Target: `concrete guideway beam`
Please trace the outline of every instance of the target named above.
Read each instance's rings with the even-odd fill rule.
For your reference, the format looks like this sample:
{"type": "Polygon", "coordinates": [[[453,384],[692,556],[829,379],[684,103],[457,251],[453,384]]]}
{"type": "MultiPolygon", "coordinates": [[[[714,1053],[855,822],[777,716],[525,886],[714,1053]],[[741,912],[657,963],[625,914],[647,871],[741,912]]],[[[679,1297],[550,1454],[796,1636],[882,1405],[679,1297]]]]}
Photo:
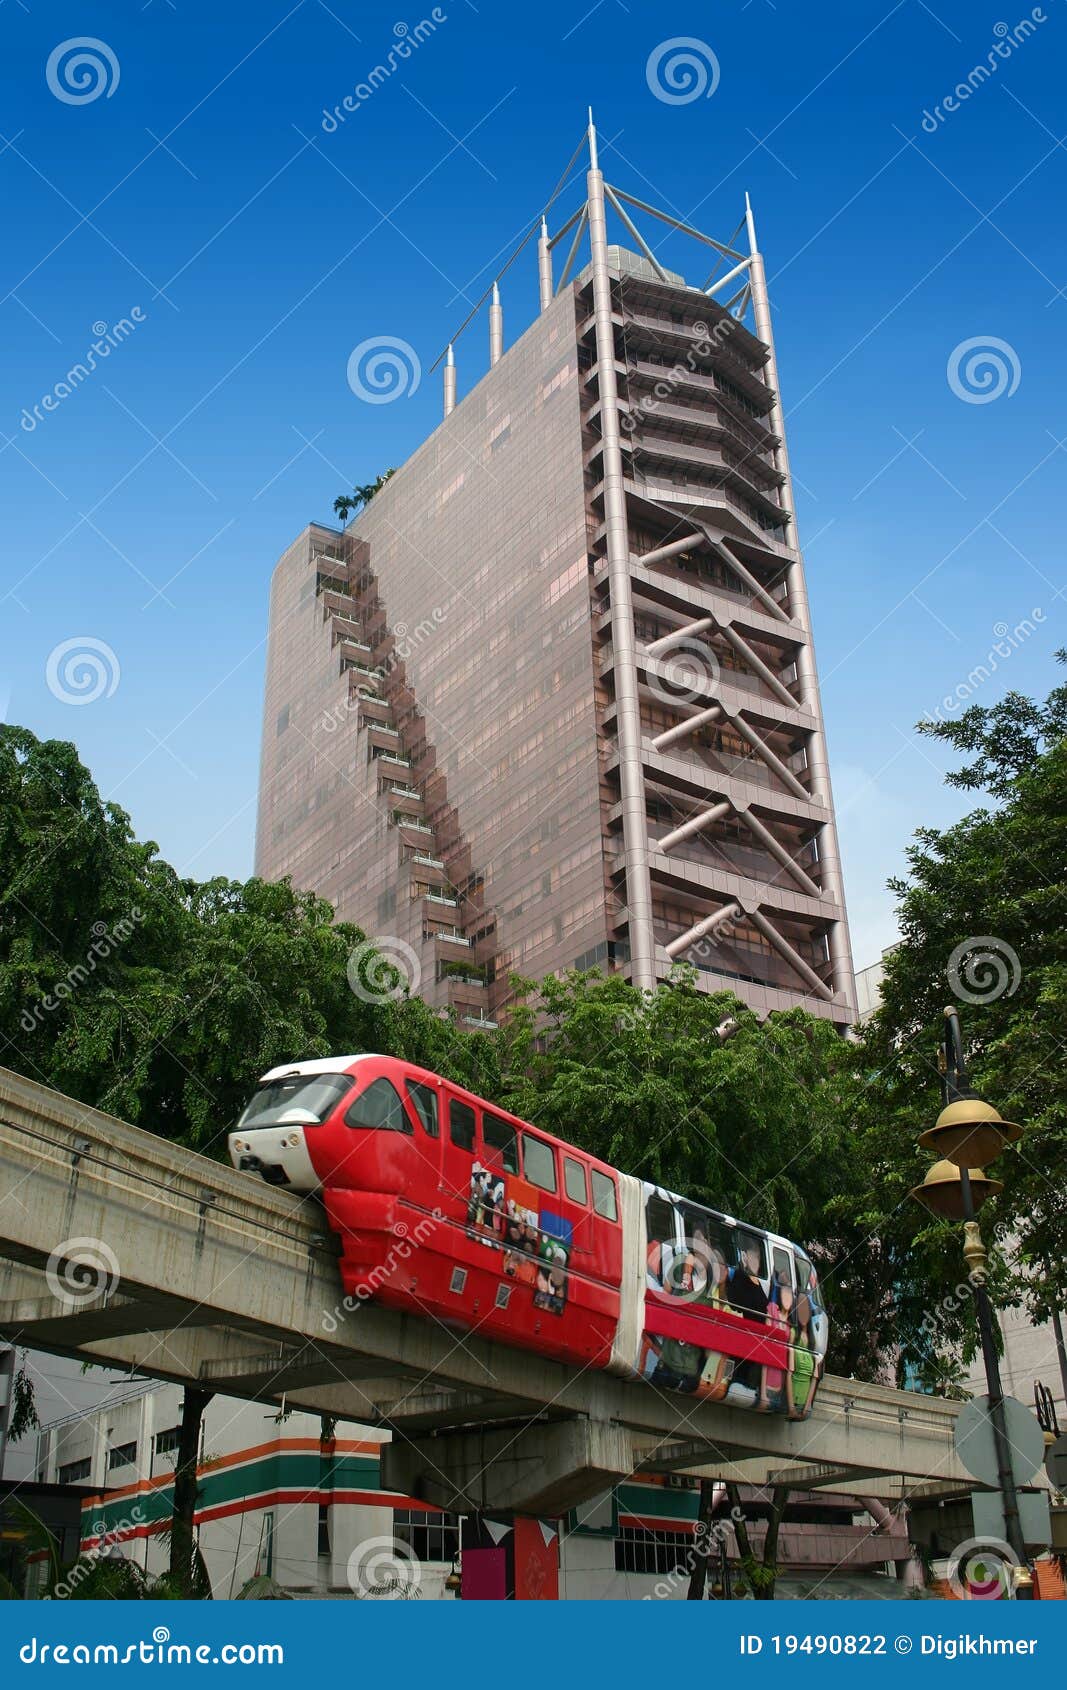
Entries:
{"type": "Polygon", "coordinates": [[[468,1426],[479,1417],[570,1415],[595,1426],[644,1433],[646,1445],[694,1438],[712,1463],[725,1451],[750,1450],[779,1468],[805,1460],[919,1479],[970,1484],[952,1449],[952,1432],[958,1404],[827,1376],[809,1421],[795,1423],[720,1403],[702,1404],[591,1369],[577,1369],[368,1302],[346,1307],[333,1239],[327,1236],[321,1209],[77,1103],[21,1077],[0,1069],[0,1305],[0,1334],[17,1336],[47,1287],[42,1272],[60,1244],[73,1239],[96,1239],[118,1264],[112,1302],[89,1314],[131,1320],[166,1299],[166,1325],[160,1330],[88,1337],[75,1316],[48,1328],[46,1348],[180,1382],[204,1383],[255,1399],[277,1400],[370,1425],[419,1427],[420,1411],[433,1427],[468,1426]],[[275,1358],[322,1372],[295,1374],[291,1391],[271,1376],[275,1358]]]}
{"type": "Polygon", "coordinates": [[[517,1431],[498,1429],[417,1439],[395,1438],[382,1452],[382,1486],[457,1513],[507,1511],[553,1518],[626,1480],[634,1471],[632,1435],[622,1426],[579,1419],[556,1424],[533,1424],[517,1431]]]}

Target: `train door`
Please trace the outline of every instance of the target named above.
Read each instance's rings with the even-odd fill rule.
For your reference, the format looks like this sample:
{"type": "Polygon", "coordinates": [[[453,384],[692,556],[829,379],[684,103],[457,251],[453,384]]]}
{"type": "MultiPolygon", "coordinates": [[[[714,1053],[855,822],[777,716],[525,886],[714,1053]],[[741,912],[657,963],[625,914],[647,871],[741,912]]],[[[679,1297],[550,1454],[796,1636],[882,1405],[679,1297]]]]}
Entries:
{"type": "Polygon", "coordinates": [[[418,1123],[415,1146],[418,1159],[416,1183],[406,1194],[411,1202],[420,1209],[431,1211],[437,1206],[441,1166],[441,1103],[438,1086],[405,1073],[403,1080],[403,1090],[408,1107],[418,1123]]]}
{"type": "Polygon", "coordinates": [[[472,1170],[475,1158],[477,1141],[477,1121],[475,1109],[466,1101],[446,1090],[442,1092],[442,1119],[440,1125],[440,1189],[441,1206],[449,1220],[465,1225],[472,1184],[472,1170]]]}

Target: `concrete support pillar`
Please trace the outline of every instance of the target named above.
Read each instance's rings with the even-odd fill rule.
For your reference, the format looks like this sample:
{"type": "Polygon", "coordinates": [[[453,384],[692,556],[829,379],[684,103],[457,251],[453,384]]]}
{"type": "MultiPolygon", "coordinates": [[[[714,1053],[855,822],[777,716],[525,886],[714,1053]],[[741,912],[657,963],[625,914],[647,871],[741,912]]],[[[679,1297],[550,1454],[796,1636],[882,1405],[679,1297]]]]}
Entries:
{"type": "Polygon", "coordinates": [[[580,1419],[553,1423],[532,1422],[517,1434],[512,1428],[468,1429],[425,1438],[395,1439],[381,1448],[382,1487],[456,1513],[521,1513],[538,1517],[556,1518],[625,1479],[635,1468],[632,1434],[616,1423],[580,1419]]]}
{"type": "Polygon", "coordinates": [[[603,176],[598,165],[595,128],[589,122],[590,167],[587,177],[587,204],[601,425],[606,545],[611,602],[626,891],[632,978],[638,989],[655,990],[656,978],[647,818],[641,751],[642,739],[635,658],[636,652],[628,522],[618,416],[618,397],[603,176]]]}
{"type": "Polygon", "coordinates": [[[763,260],[757,246],[753,214],[746,195],[746,218],[751,255],[750,276],[756,334],[770,349],[765,376],[775,396],[769,423],[781,442],[775,453],[775,464],[783,479],[783,507],[789,518],[789,537],[793,553],[788,576],[790,607],[806,638],[797,649],[796,661],[804,705],[816,719],[816,729],[809,740],[808,753],[813,793],[827,805],[830,814],[819,835],[819,855],[823,886],[839,906],[841,917],[830,925],[829,942],[835,990],[843,994],[853,1015],[855,1011],[855,985],[836,826],[832,805],[832,796],[804,570],[796,532],[795,505],[779,390],[772,321],[763,260]]]}

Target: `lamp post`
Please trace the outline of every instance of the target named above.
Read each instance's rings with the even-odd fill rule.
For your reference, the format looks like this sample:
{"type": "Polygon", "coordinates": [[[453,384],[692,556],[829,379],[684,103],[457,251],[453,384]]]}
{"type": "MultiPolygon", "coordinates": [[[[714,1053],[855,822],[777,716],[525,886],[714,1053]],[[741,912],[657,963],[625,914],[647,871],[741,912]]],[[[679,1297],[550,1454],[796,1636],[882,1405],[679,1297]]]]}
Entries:
{"type": "Polygon", "coordinates": [[[1022,1137],[1022,1127],[1003,1120],[994,1108],[977,1097],[967,1074],[958,1014],[952,1006],[944,1010],[943,1045],[939,1060],[943,1106],[935,1125],[920,1136],[919,1143],[941,1156],[911,1195],[934,1214],[964,1222],[963,1254],[973,1292],[990,1408],[990,1416],[1007,1539],[1017,1561],[1015,1597],[1029,1599],[1033,1593],[1021,1523],[995,1338],[995,1318],[986,1284],[988,1257],[975,1214],[987,1197],[1002,1190],[1002,1183],[987,1176],[984,1170],[1006,1146],[1022,1137]]]}

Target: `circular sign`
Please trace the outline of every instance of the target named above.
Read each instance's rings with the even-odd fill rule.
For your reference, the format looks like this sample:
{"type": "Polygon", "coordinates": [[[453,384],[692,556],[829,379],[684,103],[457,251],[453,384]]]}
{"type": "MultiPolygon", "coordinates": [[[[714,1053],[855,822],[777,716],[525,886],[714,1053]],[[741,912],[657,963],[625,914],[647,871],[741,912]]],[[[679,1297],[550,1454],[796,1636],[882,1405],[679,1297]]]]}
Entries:
{"type": "Polygon", "coordinates": [[[1049,1447],[1045,1460],[1046,1471],[1053,1486],[1059,1491],[1067,1491],[1067,1434],[1061,1436],[1049,1447]]]}
{"type": "MultiPolygon", "coordinates": [[[[957,1419],[954,1434],[956,1452],[967,1471],[981,1483],[994,1487],[1000,1483],[989,1396],[984,1395],[974,1398],[964,1406],[957,1419]]],[[[1015,1398],[1003,1397],[1003,1406],[1012,1474],[1015,1484],[1021,1486],[1027,1484],[1042,1465],[1045,1454],[1044,1434],[1034,1414],[1015,1398]]]]}

